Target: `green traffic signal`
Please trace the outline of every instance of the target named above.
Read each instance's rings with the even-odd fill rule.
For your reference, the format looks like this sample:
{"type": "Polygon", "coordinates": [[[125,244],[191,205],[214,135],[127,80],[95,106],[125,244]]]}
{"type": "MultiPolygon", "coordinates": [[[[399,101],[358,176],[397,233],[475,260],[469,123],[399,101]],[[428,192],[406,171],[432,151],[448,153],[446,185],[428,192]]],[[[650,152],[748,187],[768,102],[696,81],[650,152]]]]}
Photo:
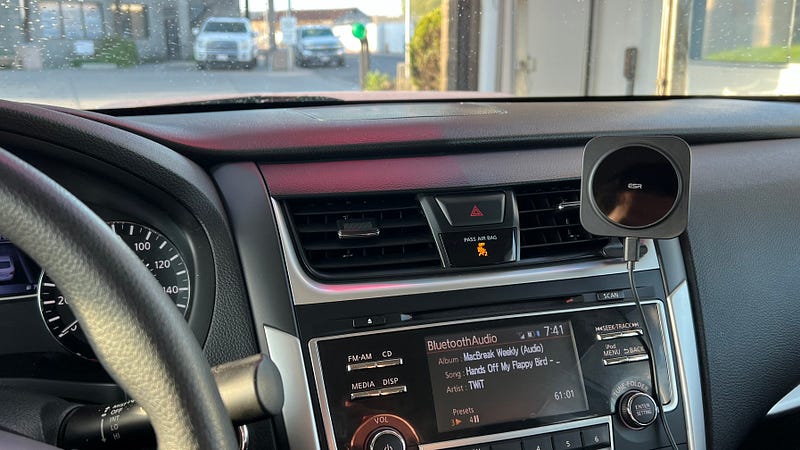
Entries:
{"type": "Polygon", "coordinates": [[[353,36],[357,38],[362,41],[366,39],[366,28],[364,24],[360,23],[353,23],[351,29],[353,36]]]}

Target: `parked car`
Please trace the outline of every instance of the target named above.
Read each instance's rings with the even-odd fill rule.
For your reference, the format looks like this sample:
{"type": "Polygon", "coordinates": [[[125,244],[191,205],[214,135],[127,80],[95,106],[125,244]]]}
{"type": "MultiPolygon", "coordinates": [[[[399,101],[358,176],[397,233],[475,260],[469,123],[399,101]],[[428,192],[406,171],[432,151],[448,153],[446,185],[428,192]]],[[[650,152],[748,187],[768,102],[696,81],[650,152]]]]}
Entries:
{"type": "Polygon", "coordinates": [[[197,67],[202,70],[213,64],[242,66],[247,69],[255,68],[256,62],[257,46],[255,42],[256,33],[253,29],[249,19],[241,18],[213,17],[206,20],[197,35],[194,46],[194,58],[197,63],[197,67]]]}
{"type": "Polygon", "coordinates": [[[334,64],[338,66],[344,66],[344,47],[339,38],[334,35],[331,28],[327,26],[316,25],[314,26],[306,26],[298,28],[297,41],[295,48],[295,58],[298,65],[305,66],[312,64],[320,64],[327,65],[334,64]]]}
{"type": "Polygon", "coordinates": [[[13,279],[15,271],[15,267],[12,260],[10,256],[4,255],[0,255],[0,281],[8,281],[13,279]]]}

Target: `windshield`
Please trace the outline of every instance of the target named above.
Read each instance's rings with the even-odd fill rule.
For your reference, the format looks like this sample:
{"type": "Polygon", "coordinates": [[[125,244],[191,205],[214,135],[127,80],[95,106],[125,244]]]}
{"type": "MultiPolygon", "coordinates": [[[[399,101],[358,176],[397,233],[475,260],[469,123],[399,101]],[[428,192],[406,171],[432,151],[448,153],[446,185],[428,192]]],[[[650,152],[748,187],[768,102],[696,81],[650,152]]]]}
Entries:
{"type": "Polygon", "coordinates": [[[119,108],[180,103],[246,101],[268,102],[273,98],[301,101],[440,98],[461,99],[517,97],[672,96],[695,95],[732,96],[780,96],[800,94],[800,11],[795,0],[613,0],[507,0],[472,2],[449,0],[264,0],[0,0],[0,98],[88,109],[119,108]],[[333,35],[337,41],[303,45],[298,38],[333,35]],[[245,23],[230,18],[247,18],[254,33],[249,33],[245,23]]]}
{"type": "Polygon", "coordinates": [[[238,22],[208,22],[203,29],[204,32],[234,33],[246,33],[246,27],[244,23],[238,22]]]}

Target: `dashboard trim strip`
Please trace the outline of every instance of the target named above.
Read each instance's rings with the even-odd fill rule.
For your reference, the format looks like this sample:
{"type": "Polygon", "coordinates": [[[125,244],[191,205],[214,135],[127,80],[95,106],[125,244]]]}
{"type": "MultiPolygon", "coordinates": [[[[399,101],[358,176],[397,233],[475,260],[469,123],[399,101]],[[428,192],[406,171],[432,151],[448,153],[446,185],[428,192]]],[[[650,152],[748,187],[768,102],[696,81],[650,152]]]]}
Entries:
{"type": "Polygon", "coordinates": [[[683,406],[686,422],[687,445],[689,450],[705,450],[706,444],[705,424],[704,420],[700,371],[695,332],[688,286],[684,279],[667,297],[667,305],[677,357],[677,369],[683,400],[683,406]]]}
{"type": "Polygon", "coordinates": [[[302,353],[301,344],[298,338],[280,330],[264,325],[264,331],[270,358],[278,368],[283,382],[285,400],[282,413],[286,427],[290,448],[314,450],[320,448],[320,442],[317,434],[317,430],[311,398],[310,389],[305,372],[302,353]]]}
{"type": "MultiPolygon", "coordinates": [[[[519,268],[501,272],[496,271],[470,274],[454,274],[386,281],[378,281],[363,283],[337,284],[325,284],[312,279],[306,274],[295,250],[286,218],[278,201],[273,198],[272,205],[278,227],[294,305],[305,305],[355,300],[481,288],[599,276],[626,273],[626,265],[620,261],[593,261],[562,264],[546,267],[519,268]]],[[[649,250],[637,265],[637,270],[651,270],[659,267],[655,249],[652,240],[642,240],[649,250]]]]}

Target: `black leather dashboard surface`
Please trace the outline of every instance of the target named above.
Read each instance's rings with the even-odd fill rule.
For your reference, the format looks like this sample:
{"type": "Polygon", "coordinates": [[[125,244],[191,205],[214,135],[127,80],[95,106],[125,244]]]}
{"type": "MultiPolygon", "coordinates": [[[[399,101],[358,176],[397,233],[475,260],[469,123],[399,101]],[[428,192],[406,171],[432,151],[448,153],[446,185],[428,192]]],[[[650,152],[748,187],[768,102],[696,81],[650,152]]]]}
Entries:
{"type": "Polygon", "coordinates": [[[709,402],[706,411],[711,432],[712,448],[734,448],[775,403],[800,382],[800,347],[796,344],[800,333],[800,303],[796,300],[800,287],[800,241],[796,238],[800,213],[800,140],[777,141],[697,146],[693,149],[692,190],[688,240],[694,272],[694,304],[704,324],[699,331],[705,335],[704,359],[707,378],[704,384],[709,402]]]}

